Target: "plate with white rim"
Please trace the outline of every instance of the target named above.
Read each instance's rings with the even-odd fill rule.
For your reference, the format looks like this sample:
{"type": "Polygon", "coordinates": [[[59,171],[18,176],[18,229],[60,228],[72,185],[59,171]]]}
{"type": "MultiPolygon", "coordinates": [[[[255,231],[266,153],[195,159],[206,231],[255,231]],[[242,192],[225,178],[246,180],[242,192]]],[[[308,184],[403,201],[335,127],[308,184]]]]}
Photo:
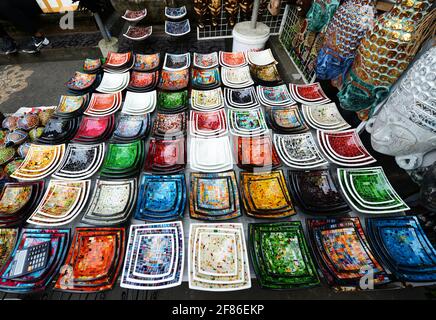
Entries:
{"type": "Polygon", "coordinates": [[[323,125],[316,122],[314,120],[310,114],[309,108],[313,108],[311,106],[307,106],[303,105],[301,109],[301,112],[308,125],[312,128],[316,130],[331,131],[342,131],[351,128],[351,127],[348,123],[344,122],[345,123],[338,122],[338,124],[336,125],[323,125]]]}
{"type": "Polygon", "coordinates": [[[134,26],[130,25],[127,30],[127,31],[122,35],[128,39],[136,41],[144,40],[151,36],[153,31],[152,26],[134,26]]]}
{"type": "Polygon", "coordinates": [[[238,223],[195,223],[190,225],[188,256],[188,265],[189,287],[191,289],[207,291],[231,291],[247,289],[251,287],[251,280],[246,243],[242,224],[238,223]],[[213,229],[217,232],[227,229],[230,231],[226,234],[230,234],[232,231],[239,236],[236,237],[238,243],[236,244],[237,248],[242,248],[241,260],[243,265],[243,269],[240,275],[240,279],[231,281],[225,277],[220,280],[221,277],[216,277],[216,281],[212,281],[212,277],[206,278],[203,274],[203,278],[198,278],[198,273],[196,274],[196,278],[194,278],[194,271],[197,266],[195,261],[197,261],[197,255],[193,253],[196,245],[195,235],[199,233],[195,230],[199,228],[202,229],[213,229]]]}
{"type": "Polygon", "coordinates": [[[163,69],[169,71],[178,71],[186,69],[190,67],[191,63],[191,57],[189,52],[182,54],[176,54],[166,53],[163,65],[163,69]]]}
{"type": "Polygon", "coordinates": [[[151,112],[153,112],[156,106],[157,97],[156,94],[156,90],[149,92],[133,92],[127,91],[122,110],[122,113],[135,114],[141,114],[151,112]]]}
{"type": "Polygon", "coordinates": [[[361,154],[356,156],[345,157],[336,153],[336,152],[332,147],[327,136],[323,133],[326,131],[319,130],[317,133],[318,138],[320,138],[319,143],[320,141],[320,144],[331,157],[338,161],[342,161],[359,162],[365,161],[369,159],[368,156],[360,146],[357,142],[355,138],[352,134],[347,134],[343,136],[349,136],[352,142],[359,151],[361,151],[361,154]]]}
{"type": "Polygon", "coordinates": [[[178,37],[183,36],[191,32],[191,29],[189,19],[184,19],[186,20],[178,21],[172,21],[166,20],[165,23],[165,33],[171,36],[173,36],[178,37]]]}
{"type": "MultiPolygon", "coordinates": [[[[121,287],[141,290],[160,289],[168,288],[180,285],[182,281],[184,262],[184,248],[183,227],[181,221],[155,224],[131,225],[130,229],[129,242],[121,278],[121,287]],[[138,265],[140,253],[141,236],[148,237],[152,243],[154,238],[152,235],[158,235],[162,239],[161,235],[166,235],[166,240],[172,239],[172,244],[168,245],[169,241],[164,242],[160,241],[163,246],[155,247],[145,246],[146,251],[141,254],[145,267],[141,273],[139,269],[133,267],[138,265]],[[150,265],[146,261],[150,261],[159,262],[158,266],[154,263],[150,265]],[[164,269],[165,275],[162,276],[161,269],[164,269]],[[170,261],[167,259],[170,255],[170,261]]],[[[145,242],[148,238],[142,238],[145,242]]]]}
{"type": "Polygon", "coordinates": [[[275,63],[278,63],[275,59],[271,51],[269,48],[262,51],[247,51],[246,54],[248,62],[251,64],[259,66],[264,66],[275,63]]]}
{"type": "Polygon", "coordinates": [[[223,108],[223,96],[221,88],[217,88],[210,90],[198,90],[192,89],[191,94],[191,104],[192,108],[200,110],[208,110],[216,108],[223,108]]]}
{"type": "Polygon", "coordinates": [[[318,105],[327,103],[332,102],[323,91],[320,84],[317,82],[309,84],[297,84],[289,83],[289,91],[293,99],[298,102],[302,104],[309,105],[318,105]]]}
{"type": "Polygon", "coordinates": [[[252,85],[251,87],[243,88],[242,89],[224,88],[224,93],[226,101],[228,107],[233,108],[254,108],[259,106],[259,103],[256,90],[252,85]]]}
{"type": "Polygon", "coordinates": [[[344,120],[339,111],[335,103],[327,103],[327,104],[312,106],[302,106],[308,113],[311,119],[315,124],[325,127],[337,126],[338,127],[350,127],[350,125],[344,120]]]}
{"type": "Polygon", "coordinates": [[[96,91],[104,93],[113,93],[121,91],[127,88],[130,78],[130,74],[129,72],[121,73],[112,73],[104,72],[102,80],[100,84],[96,89],[96,91]]]}
{"type": "Polygon", "coordinates": [[[292,105],[296,103],[292,98],[287,88],[286,84],[282,85],[274,86],[260,86],[262,85],[257,86],[257,91],[259,99],[267,105],[273,106],[292,105]]]}
{"type": "Polygon", "coordinates": [[[193,170],[211,172],[218,172],[233,169],[233,157],[228,136],[222,136],[224,137],[210,138],[206,138],[190,137],[190,151],[189,153],[190,165],[193,170]]]}
{"type": "Polygon", "coordinates": [[[93,145],[85,145],[73,143],[68,145],[64,159],[58,170],[53,174],[53,178],[56,178],[66,180],[79,180],[86,179],[94,175],[98,170],[103,162],[105,151],[105,145],[104,143],[93,145]]]}
{"type": "Polygon", "coordinates": [[[223,82],[226,86],[233,88],[237,88],[241,86],[249,86],[253,84],[254,84],[250,74],[249,68],[250,67],[246,66],[245,67],[233,68],[222,67],[221,70],[221,74],[223,82]]]}
{"type": "Polygon", "coordinates": [[[256,135],[263,134],[269,131],[261,107],[256,109],[244,110],[236,110],[228,109],[228,115],[230,131],[233,135],[241,136],[256,135]]]}
{"type": "Polygon", "coordinates": [[[228,132],[226,119],[224,109],[217,110],[219,111],[200,112],[192,110],[190,112],[190,134],[195,135],[207,137],[208,136],[220,136],[225,134],[228,132]],[[211,121],[218,124],[218,128],[213,130],[206,130],[204,125],[200,127],[199,122],[199,118],[203,116],[206,117],[210,117],[213,119],[205,121],[211,121]]]}
{"type": "Polygon", "coordinates": [[[244,52],[228,52],[220,51],[219,54],[219,61],[221,66],[226,67],[232,68],[245,66],[248,64],[246,58],[246,56],[244,52]]]}
{"type": "Polygon", "coordinates": [[[194,52],[193,57],[193,65],[198,68],[205,69],[212,68],[218,66],[219,62],[218,61],[218,56],[217,52],[213,52],[211,53],[205,54],[194,52]]]}
{"type": "Polygon", "coordinates": [[[144,10],[126,10],[122,18],[130,22],[136,22],[141,20],[146,17],[147,13],[147,9],[142,9],[144,10]]]}
{"type": "Polygon", "coordinates": [[[212,228],[200,227],[195,230],[193,260],[193,269],[192,276],[193,280],[206,283],[219,284],[239,284],[244,283],[245,279],[243,253],[241,234],[240,230],[228,228],[212,228]],[[225,270],[229,272],[218,272],[225,270]]]}
{"type": "Polygon", "coordinates": [[[180,19],[186,16],[187,12],[186,5],[179,7],[165,7],[165,16],[170,19],[180,19]]]}

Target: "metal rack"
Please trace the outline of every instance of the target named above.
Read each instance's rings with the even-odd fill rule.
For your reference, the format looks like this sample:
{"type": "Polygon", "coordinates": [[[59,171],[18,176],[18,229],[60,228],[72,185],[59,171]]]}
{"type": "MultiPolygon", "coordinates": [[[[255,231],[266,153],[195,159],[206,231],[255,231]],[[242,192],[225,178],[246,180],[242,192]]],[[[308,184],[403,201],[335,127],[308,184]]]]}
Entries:
{"type": "MultiPolygon", "coordinates": [[[[219,23],[217,27],[213,27],[210,25],[205,25],[204,29],[197,28],[197,40],[206,40],[222,38],[232,38],[232,27],[229,27],[226,16],[226,12],[222,9],[220,14],[219,23]]],[[[267,9],[262,18],[258,21],[264,23],[269,26],[271,31],[271,35],[279,35],[282,30],[284,26],[285,18],[288,14],[290,7],[286,2],[282,2],[280,13],[276,16],[271,15],[267,9]]],[[[240,22],[243,21],[239,12],[237,17],[236,22],[240,22]]]]}

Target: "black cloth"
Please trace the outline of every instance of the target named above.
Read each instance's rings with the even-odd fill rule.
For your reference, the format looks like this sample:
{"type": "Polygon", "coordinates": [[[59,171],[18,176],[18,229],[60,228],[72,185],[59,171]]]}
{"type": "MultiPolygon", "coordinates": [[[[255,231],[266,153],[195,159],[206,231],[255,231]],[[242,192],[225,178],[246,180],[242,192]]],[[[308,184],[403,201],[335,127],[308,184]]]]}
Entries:
{"type": "MultiPolygon", "coordinates": [[[[8,21],[21,31],[22,31],[31,35],[35,34],[38,30],[39,22],[39,17],[42,11],[39,6],[35,0],[0,0],[0,19],[8,21]]],[[[5,35],[4,31],[0,25],[0,36],[5,35]]]]}

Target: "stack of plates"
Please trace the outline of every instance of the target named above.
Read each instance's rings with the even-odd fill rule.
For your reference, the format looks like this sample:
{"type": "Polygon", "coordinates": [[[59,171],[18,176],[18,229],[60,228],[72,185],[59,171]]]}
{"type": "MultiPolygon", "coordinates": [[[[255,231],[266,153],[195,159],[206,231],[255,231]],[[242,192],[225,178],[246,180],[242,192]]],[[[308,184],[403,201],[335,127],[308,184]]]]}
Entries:
{"type": "Polygon", "coordinates": [[[181,174],[169,175],[142,175],[139,190],[138,202],[136,208],[135,219],[153,221],[165,221],[178,219],[183,216],[185,209],[187,200],[187,196],[185,180],[185,176],[182,172],[181,174]]]}
{"type": "Polygon", "coordinates": [[[83,73],[76,71],[74,75],[70,80],[65,83],[65,85],[68,89],[70,91],[75,94],[79,95],[84,94],[88,92],[93,91],[98,84],[99,80],[100,80],[100,76],[96,74],[91,74],[83,73]]]}
{"type": "Polygon", "coordinates": [[[228,118],[230,131],[233,135],[240,136],[257,136],[266,134],[269,130],[264,117],[263,111],[259,106],[259,108],[248,110],[238,110],[228,109],[228,118]]]}
{"type": "Polygon", "coordinates": [[[130,143],[121,144],[115,143],[108,143],[108,150],[102,167],[100,171],[100,176],[102,177],[116,179],[126,179],[137,175],[141,168],[144,158],[144,145],[142,140],[137,140],[130,143]]]}
{"type": "Polygon", "coordinates": [[[261,104],[266,107],[285,106],[289,106],[295,104],[295,102],[292,98],[285,84],[281,85],[275,86],[263,86],[261,85],[257,86],[257,93],[261,104]]]}
{"type": "Polygon", "coordinates": [[[148,136],[151,126],[150,113],[145,114],[140,116],[123,114],[119,117],[117,125],[115,130],[112,136],[111,140],[115,142],[130,142],[134,140],[142,139],[148,136]]]}
{"type": "Polygon", "coordinates": [[[106,116],[116,113],[120,109],[122,102],[122,95],[121,91],[113,94],[93,93],[90,100],[86,110],[84,113],[86,115],[99,117],[106,116]]]}
{"type": "Polygon", "coordinates": [[[0,272],[0,291],[5,292],[26,294],[43,291],[50,285],[54,277],[59,271],[66,255],[70,236],[70,229],[22,229],[17,239],[16,244],[11,254],[7,259],[3,267],[0,272]],[[22,262],[22,257],[24,252],[35,246],[44,244],[48,243],[49,249],[47,253],[47,259],[42,268],[38,268],[27,274],[18,277],[14,277],[11,273],[15,269],[16,265],[22,262]]]}
{"type": "Polygon", "coordinates": [[[311,257],[308,246],[306,242],[303,229],[300,221],[295,221],[291,222],[269,223],[250,223],[248,226],[249,235],[248,236],[251,261],[261,288],[278,289],[287,289],[306,288],[316,286],[320,284],[316,268],[311,257]]]}
{"type": "Polygon", "coordinates": [[[187,120],[187,116],[186,112],[179,112],[181,113],[170,114],[158,113],[154,122],[152,132],[152,136],[157,138],[170,139],[175,139],[179,137],[184,137],[186,134],[187,120]]]}
{"type": "Polygon", "coordinates": [[[81,227],[76,229],[74,238],[71,245],[65,262],[66,268],[61,269],[60,273],[55,286],[57,290],[76,293],[86,293],[99,292],[112,289],[114,286],[119,274],[125,250],[125,232],[124,228],[87,228],[81,227]]]}
{"type": "Polygon", "coordinates": [[[56,171],[60,165],[64,156],[65,150],[65,145],[39,145],[31,144],[27,154],[23,162],[15,172],[10,177],[20,180],[31,181],[41,180],[56,171]]]}
{"type": "Polygon", "coordinates": [[[314,129],[324,130],[329,131],[339,131],[347,129],[351,127],[343,118],[339,112],[338,108],[334,102],[326,104],[309,106],[307,105],[302,105],[302,111],[303,115],[310,127],[314,129]]]}
{"type": "Polygon", "coordinates": [[[53,174],[53,178],[67,180],[78,180],[87,179],[93,176],[99,169],[103,161],[105,150],[105,144],[101,143],[96,145],[85,145],[72,143],[67,146],[66,152],[62,162],[57,171],[53,174]]]}
{"type": "Polygon", "coordinates": [[[157,108],[158,112],[163,113],[178,113],[184,111],[188,108],[188,91],[186,90],[176,92],[165,92],[159,91],[157,104],[157,108]]]}
{"type": "Polygon", "coordinates": [[[136,41],[144,40],[151,36],[153,31],[152,26],[132,25],[130,25],[127,30],[127,31],[122,35],[128,39],[136,41]]]}
{"type": "Polygon", "coordinates": [[[183,226],[181,222],[170,222],[166,223],[139,225],[131,225],[128,245],[122,273],[120,287],[139,290],[152,290],[163,289],[178,286],[182,283],[184,263],[184,243],[183,226]]]}
{"type": "Polygon", "coordinates": [[[213,89],[221,86],[221,82],[220,78],[219,67],[212,67],[214,68],[205,69],[197,68],[193,68],[191,72],[191,84],[192,88],[203,90],[213,89]]]}
{"type": "Polygon", "coordinates": [[[182,90],[187,88],[189,84],[189,68],[183,70],[175,71],[162,70],[160,79],[158,87],[163,90],[172,91],[177,91],[182,90]]]}
{"type": "Polygon", "coordinates": [[[184,136],[176,139],[161,139],[151,138],[150,141],[148,152],[144,168],[146,171],[160,173],[175,173],[184,170],[186,163],[185,140],[184,136]]]}
{"type": "Polygon", "coordinates": [[[154,54],[135,54],[135,61],[133,69],[134,71],[149,72],[154,71],[158,69],[160,64],[160,56],[159,52],[154,54]]]}
{"type": "Polygon", "coordinates": [[[244,110],[256,108],[259,106],[259,102],[255,88],[253,86],[241,89],[224,88],[224,96],[227,107],[233,109],[244,109],[244,110]]]}
{"type": "Polygon", "coordinates": [[[134,209],[136,204],[137,186],[137,182],[136,177],[132,179],[122,180],[105,180],[97,179],[96,182],[90,204],[81,222],[87,224],[101,226],[115,225],[124,223],[130,216],[134,209]]]}
{"type": "Polygon", "coordinates": [[[240,171],[240,190],[245,210],[247,215],[260,218],[280,218],[290,216],[296,213],[287,187],[284,175],[282,169],[269,172],[261,172],[253,173],[240,171]]]}
{"type": "Polygon", "coordinates": [[[266,114],[268,123],[274,131],[281,133],[300,133],[305,132],[309,130],[309,128],[306,124],[299,110],[297,104],[292,106],[286,106],[282,107],[278,106],[267,108],[266,114]]]}
{"type": "Polygon", "coordinates": [[[111,135],[114,129],[114,114],[109,116],[101,117],[96,117],[84,116],[81,121],[80,126],[75,136],[72,141],[83,144],[97,144],[106,141],[111,135]]]}
{"type": "Polygon", "coordinates": [[[217,52],[213,52],[208,54],[203,54],[194,52],[193,57],[193,63],[194,67],[199,68],[206,69],[213,68],[219,65],[218,55],[217,52]]]}
{"type": "Polygon", "coordinates": [[[201,224],[190,224],[188,257],[189,281],[189,289],[208,291],[231,291],[247,289],[251,288],[251,279],[247,251],[244,234],[243,225],[239,223],[228,223],[212,224],[203,223],[201,224]]]}
{"type": "Polygon", "coordinates": [[[248,63],[244,52],[228,52],[220,51],[219,54],[219,62],[222,67],[234,68],[246,66],[248,63]]]}
{"type": "Polygon", "coordinates": [[[202,112],[190,110],[190,135],[195,136],[206,138],[211,137],[219,137],[227,134],[228,130],[227,125],[226,115],[224,109],[220,109],[216,111],[202,112]]]}
{"type": "Polygon", "coordinates": [[[224,102],[222,90],[221,88],[217,88],[210,90],[198,90],[192,89],[191,94],[191,107],[196,110],[201,111],[211,111],[220,109],[224,107],[224,102]]]}
{"type": "Polygon", "coordinates": [[[102,67],[105,72],[112,73],[125,73],[131,69],[134,66],[135,62],[134,56],[131,52],[121,53],[109,52],[107,56],[106,60],[102,67]]]}
{"type": "Polygon", "coordinates": [[[405,217],[368,218],[366,221],[366,230],[372,246],[380,259],[397,280],[405,282],[432,282],[436,281],[436,251],[430,242],[419,223],[417,217],[413,216],[403,216],[405,217]]]}
{"type": "Polygon", "coordinates": [[[141,93],[139,92],[132,92],[128,91],[126,94],[122,110],[122,114],[138,115],[142,115],[153,112],[155,110],[157,101],[157,94],[155,89],[154,91],[141,93]]]}
{"type": "Polygon", "coordinates": [[[371,277],[375,286],[388,283],[390,280],[383,267],[375,258],[368,244],[364,233],[358,218],[348,218],[324,219],[307,219],[307,228],[310,240],[318,265],[322,272],[328,284],[335,289],[340,290],[359,289],[363,277],[368,276],[368,270],[371,270],[371,277]]]}
{"type": "Polygon", "coordinates": [[[61,117],[53,116],[48,121],[42,132],[41,136],[34,141],[37,143],[46,144],[50,144],[52,145],[65,143],[69,141],[73,138],[77,131],[79,126],[80,117],[70,118],[65,118],[61,117]]]}
{"type": "Polygon", "coordinates": [[[270,135],[262,135],[264,136],[250,137],[235,137],[234,144],[238,167],[244,170],[252,171],[259,168],[270,169],[280,166],[280,161],[276,150],[274,146],[270,135]]]}
{"type": "Polygon", "coordinates": [[[274,134],[274,144],[283,163],[292,168],[299,169],[310,169],[327,165],[328,163],[322,155],[319,150],[310,132],[308,133],[289,135],[284,135],[274,134]]]}
{"type": "Polygon", "coordinates": [[[247,59],[249,64],[254,65],[261,66],[265,66],[271,64],[276,64],[278,63],[275,59],[272,53],[271,49],[264,49],[266,50],[258,51],[247,51],[246,54],[247,59]]]}
{"type": "Polygon", "coordinates": [[[223,84],[228,87],[233,88],[243,88],[254,85],[253,79],[251,78],[250,71],[248,66],[243,67],[234,68],[222,67],[221,70],[221,75],[223,84]]]}
{"type": "MultiPolygon", "coordinates": [[[[44,187],[44,181],[36,181],[38,182],[20,183],[5,183],[0,194],[0,227],[5,228],[16,226],[20,226],[25,220],[29,212],[33,212],[39,203],[44,187]]],[[[0,243],[2,243],[0,237],[0,243]]]]}
{"type": "Polygon", "coordinates": [[[349,167],[355,167],[367,165],[377,161],[373,158],[366,149],[360,139],[358,134],[354,128],[346,131],[336,132],[317,130],[317,134],[318,142],[325,156],[332,162],[338,165],[349,167]]]}
{"type": "Polygon", "coordinates": [[[237,186],[235,171],[231,171],[220,173],[191,173],[190,178],[190,214],[191,218],[202,220],[228,220],[241,216],[241,212],[239,202],[239,194],[237,186]]]}
{"type": "Polygon", "coordinates": [[[380,167],[371,167],[359,169],[347,169],[337,168],[337,175],[341,189],[345,197],[353,208],[359,212],[370,214],[379,214],[403,212],[410,209],[393,188],[389,182],[382,168],[380,167]]]}
{"type": "Polygon", "coordinates": [[[334,183],[329,170],[312,170],[310,171],[289,171],[290,189],[301,208],[305,211],[312,214],[342,214],[351,210],[339,192],[334,183]]]}
{"type": "Polygon", "coordinates": [[[317,82],[310,84],[294,84],[290,83],[289,85],[290,93],[293,99],[298,102],[305,105],[318,105],[327,103],[331,101],[323,91],[320,84],[317,82]]]}
{"type": "Polygon", "coordinates": [[[163,70],[172,71],[178,71],[182,70],[189,69],[189,68],[191,64],[191,57],[189,51],[188,53],[180,54],[174,54],[166,53],[163,65],[163,70]]]}
{"type": "Polygon", "coordinates": [[[179,37],[187,34],[190,33],[191,29],[189,19],[185,19],[187,20],[179,21],[172,21],[166,20],[165,23],[165,33],[171,36],[179,37]]]}
{"type": "Polygon", "coordinates": [[[40,226],[48,226],[53,227],[67,224],[74,220],[82,211],[87,203],[90,191],[91,180],[73,181],[50,180],[45,193],[37,209],[32,214],[27,221],[28,223],[40,226]]]}
{"type": "Polygon", "coordinates": [[[282,79],[277,68],[277,64],[275,63],[274,63],[262,66],[254,65],[250,65],[250,71],[253,78],[256,83],[263,85],[274,85],[278,84],[282,82],[282,79]]]}
{"type": "Polygon", "coordinates": [[[116,92],[122,91],[128,87],[130,78],[130,74],[129,72],[119,73],[114,73],[104,72],[103,77],[101,81],[99,86],[95,89],[99,92],[104,93],[118,93],[116,92]]]}
{"type": "Polygon", "coordinates": [[[220,172],[233,169],[233,158],[229,139],[226,135],[222,137],[214,138],[205,138],[191,137],[189,147],[189,161],[192,171],[209,172],[220,172]]]}
{"type": "Polygon", "coordinates": [[[84,73],[93,74],[100,72],[100,71],[102,67],[101,59],[99,58],[96,59],[86,58],[83,65],[83,71],[84,73]]]}
{"type": "Polygon", "coordinates": [[[148,92],[156,89],[156,87],[158,83],[159,77],[159,71],[151,72],[144,72],[132,71],[129,84],[127,88],[128,91],[137,92],[148,92]]]}
{"type": "Polygon", "coordinates": [[[89,99],[89,94],[74,96],[62,95],[59,102],[54,114],[59,117],[72,118],[76,117],[81,115],[85,109],[88,103],[89,99]]]}

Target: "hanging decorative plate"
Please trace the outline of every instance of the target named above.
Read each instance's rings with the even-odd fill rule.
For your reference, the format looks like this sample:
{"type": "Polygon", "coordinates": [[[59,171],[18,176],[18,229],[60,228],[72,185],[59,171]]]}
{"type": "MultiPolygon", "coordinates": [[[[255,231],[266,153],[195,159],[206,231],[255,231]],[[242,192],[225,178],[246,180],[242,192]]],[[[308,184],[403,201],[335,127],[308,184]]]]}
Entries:
{"type": "Polygon", "coordinates": [[[369,167],[371,168],[353,169],[346,169],[338,168],[337,173],[339,184],[345,197],[353,208],[360,212],[370,214],[378,214],[402,212],[410,209],[404,201],[399,196],[390,184],[382,168],[380,167],[369,167]]]}
{"type": "Polygon", "coordinates": [[[158,113],[154,122],[152,134],[155,137],[167,139],[171,139],[183,136],[185,136],[186,132],[187,120],[187,116],[185,112],[173,114],[168,114],[158,113]]]}
{"type": "Polygon", "coordinates": [[[383,263],[393,274],[398,280],[410,283],[411,282],[434,282],[436,279],[436,251],[425,234],[416,216],[400,216],[402,217],[368,218],[366,221],[366,229],[372,245],[380,257],[383,263]]]}
{"type": "Polygon", "coordinates": [[[180,19],[186,16],[187,12],[186,6],[183,6],[179,7],[165,7],[165,16],[170,19],[180,19]]]}
{"type": "Polygon", "coordinates": [[[209,172],[220,172],[233,169],[233,158],[229,139],[226,135],[222,137],[205,139],[206,138],[193,137],[190,139],[189,156],[189,161],[192,171],[209,172]]]}
{"type": "Polygon", "coordinates": [[[293,99],[298,102],[302,104],[309,105],[318,105],[330,102],[331,101],[322,90],[321,85],[317,82],[310,84],[294,84],[290,83],[289,85],[290,93],[293,99]]]}
{"type": "Polygon", "coordinates": [[[284,289],[305,288],[319,285],[320,281],[317,274],[317,270],[312,260],[305,238],[303,229],[300,221],[294,221],[292,222],[268,223],[251,223],[248,225],[249,237],[249,247],[252,264],[261,287],[272,289],[284,289]]]}
{"type": "Polygon", "coordinates": [[[159,52],[154,54],[135,54],[135,61],[133,69],[136,71],[150,71],[154,70],[158,68],[160,63],[160,56],[159,52]]]}
{"type": "Polygon", "coordinates": [[[102,226],[117,225],[125,222],[130,216],[134,209],[136,204],[137,186],[137,178],[132,179],[122,180],[113,180],[113,181],[97,179],[92,197],[90,203],[86,212],[82,219],[82,223],[93,225],[102,226]]]}
{"type": "Polygon", "coordinates": [[[300,133],[305,132],[309,130],[309,128],[306,124],[299,110],[297,104],[292,106],[287,106],[283,107],[277,106],[267,108],[266,114],[267,121],[274,131],[281,133],[300,133]]]}
{"type": "Polygon", "coordinates": [[[246,66],[247,62],[246,57],[244,52],[226,52],[220,51],[219,54],[219,61],[221,66],[224,67],[234,68],[246,66]]]}
{"type": "Polygon", "coordinates": [[[189,289],[208,291],[230,291],[247,289],[251,287],[251,279],[248,261],[248,257],[243,228],[243,224],[237,223],[233,224],[229,223],[211,224],[190,224],[188,259],[189,289]]]}
{"type": "Polygon", "coordinates": [[[239,192],[238,192],[235,172],[233,170],[222,173],[191,173],[190,178],[190,214],[191,218],[202,220],[228,220],[241,216],[241,212],[239,204],[239,192]]]}
{"type": "Polygon", "coordinates": [[[258,168],[272,169],[280,166],[280,161],[276,150],[274,146],[270,135],[263,135],[265,136],[249,137],[235,137],[234,144],[238,160],[237,165],[242,169],[251,171],[258,168]]]}
{"type": "Polygon", "coordinates": [[[294,196],[294,199],[298,200],[301,207],[306,211],[313,214],[338,214],[349,211],[349,207],[339,192],[334,183],[329,170],[312,170],[310,171],[289,171],[289,178],[291,185],[291,190],[294,196]]]}
{"type": "Polygon", "coordinates": [[[165,33],[171,36],[182,36],[187,34],[190,33],[191,29],[189,19],[185,19],[187,20],[179,21],[180,22],[166,20],[165,23],[165,33]]]}
{"type": "Polygon", "coordinates": [[[151,175],[145,174],[141,177],[139,191],[138,201],[136,207],[135,219],[141,220],[158,221],[163,221],[174,220],[183,216],[185,210],[187,199],[187,194],[185,180],[185,176],[182,172],[181,174],[167,175],[151,175]]]}
{"type": "MultiPolygon", "coordinates": [[[[27,131],[29,131],[39,126],[40,125],[40,121],[38,115],[34,113],[26,113],[17,120],[16,127],[17,129],[21,129],[27,131]]],[[[15,129],[10,129],[8,130],[12,131],[15,129]]]]}
{"type": "Polygon", "coordinates": [[[280,218],[290,216],[296,213],[292,203],[282,170],[276,170],[269,173],[258,172],[254,173],[240,171],[240,187],[241,195],[246,213],[247,215],[259,218],[280,218]]]}
{"type": "Polygon", "coordinates": [[[307,219],[306,222],[310,240],[319,266],[325,278],[329,285],[338,290],[346,288],[355,289],[360,289],[361,278],[366,274],[367,270],[372,270],[374,285],[381,285],[390,282],[390,280],[384,269],[375,258],[368,244],[364,233],[358,218],[350,218],[327,219],[307,219]]]}
{"type": "Polygon", "coordinates": [[[151,36],[152,34],[152,26],[129,26],[127,30],[127,31],[122,35],[128,39],[137,41],[144,40],[151,36]]]}
{"type": "Polygon", "coordinates": [[[309,169],[327,165],[328,163],[321,154],[310,132],[308,133],[289,135],[284,135],[274,134],[274,144],[281,160],[284,163],[291,168],[302,169],[309,169]]]}
{"type": "Polygon", "coordinates": [[[200,112],[191,110],[190,115],[190,134],[194,136],[205,137],[217,137],[221,136],[226,135],[228,131],[227,126],[227,122],[226,115],[224,109],[219,109],[218,111],[200,112]]]}
{"type": "Polygon", "coordinates": [[[193,61],[194,67],[206,69],[216,67],[219,65],[218,56],[217,52],[214,52],[206,54],[198,53],[194,52],[193,57],[193,61]]]}
{"type": "Polygon", "coordinates": [[[185,141],[184,137],[169,140],[152,138],[151,137],[147,157],[145,163],[144,170],[152,172],[161,173],[169,173],[178,172],[184,170],[186,162],[185,147],[185,141]]]}
{"type": "Polygon", "coordinates": [[[186,68],[186,69],[178,71],[171,71],[163,70],[161,73],[160,81],[158,87],[163,90],[174,91],[182,90],[183,89],[187,88],[187,87],[189,83],[189,68],[186,68]]]}
{"type": "Polygon", "coordinates": [[[141,20],[146,17],[147,13],[147,9],[146,8],[142,10],[126,10],[122,18],[130,22],[137,22],[141,20]]]}
{"type": "Polygon", "coordinates": [[[128,248],[124,262],[123,272],[121,278],[120,287],[139,290],[153,290],[169,288],[179,286],[182,282],[184,263],[184,247],[183,226],[181,222],[170,222],[154,224],[131,225],[129,236],[128,248]]]}
{"type": "Polygon", "coordinates": [[[67,256],[65,264],[66,267],[62,268],[55,286],[55,289],[68,292],[81,293],[99,292],[112,289],[114,286],[120,271],[125,249],[125,232],[124,228],[81,228],[76,228],[75,235],[67,256]]]}
{"type": "Polygon", "coordinates": [[[51,283],[54,277],[59,271],[60,267],[66,256],[70,235],[70,229],[22,229],[19,235],[12,253],[6,261],[3,268],[0,272],[0,290],[4,292],[19,294],[29,294],[44,291],[51,283]],[[43,245],[48,243],[47,257],[45,263],[42,267],[23,275],[14,276],[15,272],[15,266],[18,261],[22,259],[22,252],[38,245],[43,245]]]}

